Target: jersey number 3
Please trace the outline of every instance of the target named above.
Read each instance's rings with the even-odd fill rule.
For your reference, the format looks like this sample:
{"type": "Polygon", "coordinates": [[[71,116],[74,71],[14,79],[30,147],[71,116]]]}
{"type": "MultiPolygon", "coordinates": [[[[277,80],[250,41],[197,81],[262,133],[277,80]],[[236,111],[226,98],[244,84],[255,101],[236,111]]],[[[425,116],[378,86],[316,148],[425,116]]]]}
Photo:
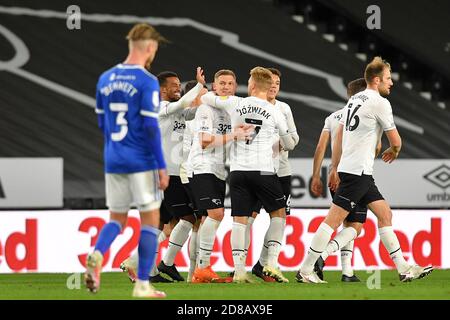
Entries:
{"type": "Polygon", "coordinates": [[[128,130],[128,123],[126,119],[125,118],[126,113],[128,110],[128,104],[126,103],[110,103],[109,107],[112,112],[118,112],[117,116],[116,121],[117,126],[120,126],[120,131],[111,133],[111,139],[114,141],[118,141],[116,142],[123,140],[127,134],[128,130]]]}
{"type": "Polygon", "coordinates": [[[352,112],[352,103],[350,103],[348,107],[347,117],[346,122],[346,131],[353,131],[358,127],[360,120],[358,115],[356,115],[357,112],[361,105],[357,105],[352,112]],[[352,124],[352,122],[354,119],[354,124],[352,124]]]}

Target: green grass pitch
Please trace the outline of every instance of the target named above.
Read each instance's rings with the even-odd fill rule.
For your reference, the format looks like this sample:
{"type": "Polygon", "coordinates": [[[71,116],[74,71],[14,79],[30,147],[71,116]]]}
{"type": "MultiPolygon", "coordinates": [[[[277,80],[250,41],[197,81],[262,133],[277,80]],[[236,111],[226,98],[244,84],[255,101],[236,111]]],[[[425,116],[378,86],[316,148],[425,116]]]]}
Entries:
{"type": "MultiPolygon", "coordinates": [[[[256,278],[256,284],[196,284],[182,283],[156,284],[157,289],[165,291],[168,299],[182,300],[186,299],[219,300],[226,300],[231,299],[244,300],[248,299],[259,300],[348,299],[389,299],[450,299],[450,269],[447,270],[434,270],[428,277],[408,283],[401,283],[395,270],[381,271],[380,289],[368,289],[366,280],[373,275],[363,271],[356,272],[362,281],[361,283],[341,283],[340,278],[340,272],[326,271],[325,276],[329,284],[316,285],[296,283],[295,278],[295,272],[284,272],[291,282],[286,284],[274,283],[265,283],[256,278]]],[[[12,299],[16,300],[27,299],[48,299],[52,300],[65,299],[76,300],[85,299],[98,300],[121,299],[131,299],[132,285],[124,273],[114,272],[102,273],[101,290],[96,294],[87,293],[79,273],[69,279],[70,274],[0,274],[0,299],[12,299]],[[79,283],[80,288],[76,289],[79,283]],[[81,283],[77,282],[81,279],[81,283]]]]}

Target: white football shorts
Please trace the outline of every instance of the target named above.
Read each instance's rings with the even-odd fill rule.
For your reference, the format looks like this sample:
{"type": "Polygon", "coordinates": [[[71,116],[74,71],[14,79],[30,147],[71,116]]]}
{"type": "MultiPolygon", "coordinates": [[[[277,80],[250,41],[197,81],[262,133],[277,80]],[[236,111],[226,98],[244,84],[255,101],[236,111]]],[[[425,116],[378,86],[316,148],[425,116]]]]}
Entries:
{"type": "Polygon", "coordinates": [[[136,206],[140,212],[144,212],[154,210],[159,208],[162,200],[162,192],[159,188],[159,177],[157,169],[149,171],[127,174],[115,174],[107,173],[105,174],[106,196],[106,204],[110,211],[117,213],[127,213],[132,206],[136,206]]]}

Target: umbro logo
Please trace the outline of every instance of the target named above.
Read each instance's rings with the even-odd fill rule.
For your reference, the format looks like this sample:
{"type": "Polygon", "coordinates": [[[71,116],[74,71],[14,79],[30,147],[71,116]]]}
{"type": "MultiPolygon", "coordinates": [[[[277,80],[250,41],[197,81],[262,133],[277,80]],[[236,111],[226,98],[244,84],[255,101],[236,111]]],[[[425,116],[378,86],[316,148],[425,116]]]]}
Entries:
{"type": "Polygon", "coordinates": [[[447,188],[450,186],[450,168],[444,164],[426,174],[423,177],[430,182],[435,185],[445,190],[447,188]]]}
{"type": "Polygon", "coordinates": [[[356,204],[356,202],[355,204],[352,200],[350,203],[352,209],[355,208],[356,204]]]}
{"type": "Polygon", "coordinates": [[[216,206],[217,204],[217,206],[222,204],[221,200],[219,199],[213,199],[211,200],[216,206]]]}

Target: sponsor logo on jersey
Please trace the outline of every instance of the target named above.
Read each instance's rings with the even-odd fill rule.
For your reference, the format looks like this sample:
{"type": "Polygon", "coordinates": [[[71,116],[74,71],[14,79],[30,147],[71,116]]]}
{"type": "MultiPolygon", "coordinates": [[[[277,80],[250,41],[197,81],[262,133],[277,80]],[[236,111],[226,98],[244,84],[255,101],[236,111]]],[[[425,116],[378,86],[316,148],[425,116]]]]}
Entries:
{"type": "Polygon", "coordinates": [[[174,131],[184,130],[186,128],[186,124],[182,122],[174,121],[173,130],[174,131]]]}

